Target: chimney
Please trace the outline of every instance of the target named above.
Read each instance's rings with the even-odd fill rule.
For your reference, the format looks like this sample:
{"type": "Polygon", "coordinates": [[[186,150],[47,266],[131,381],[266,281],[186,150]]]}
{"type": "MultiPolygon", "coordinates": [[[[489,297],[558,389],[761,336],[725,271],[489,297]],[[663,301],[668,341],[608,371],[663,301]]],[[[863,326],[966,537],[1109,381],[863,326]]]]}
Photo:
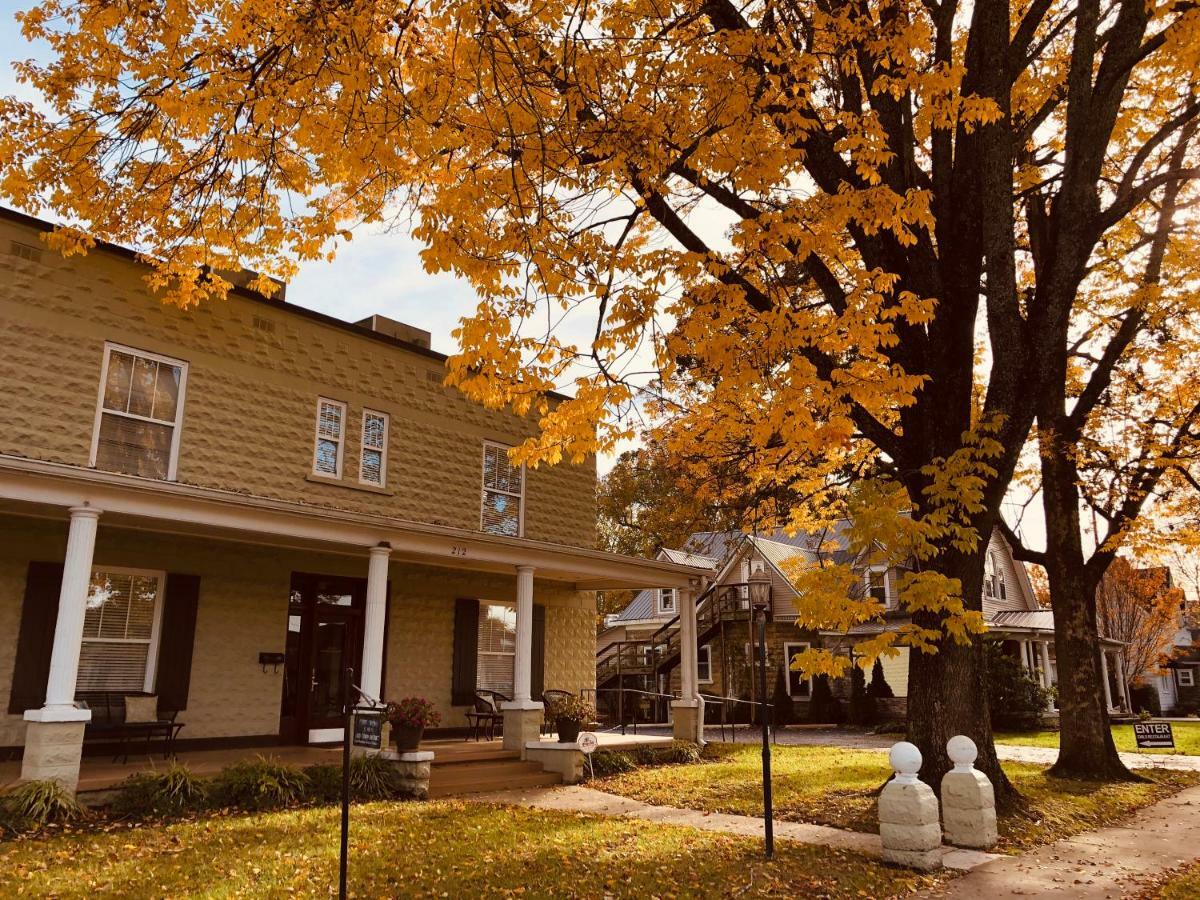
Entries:
{"type": "Polygon", "coordinates": [[[427,349],[431,348],[431,336],[430,332],[412,326],[381,315],[375,314],[358,321],[355,324],[381,334],[427,349]]]}

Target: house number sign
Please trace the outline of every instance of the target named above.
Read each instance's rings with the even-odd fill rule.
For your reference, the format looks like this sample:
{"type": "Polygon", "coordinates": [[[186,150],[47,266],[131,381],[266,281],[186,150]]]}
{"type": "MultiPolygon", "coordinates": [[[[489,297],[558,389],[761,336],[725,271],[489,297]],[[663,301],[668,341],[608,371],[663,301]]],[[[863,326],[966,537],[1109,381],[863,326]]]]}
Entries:
{"type": "Polygon", "coordinates": [[[468,554],[468,548],[464,545],[459,545],[451,545],[450,551],[450,555],[456,557],[466,557],[468,554]]]}

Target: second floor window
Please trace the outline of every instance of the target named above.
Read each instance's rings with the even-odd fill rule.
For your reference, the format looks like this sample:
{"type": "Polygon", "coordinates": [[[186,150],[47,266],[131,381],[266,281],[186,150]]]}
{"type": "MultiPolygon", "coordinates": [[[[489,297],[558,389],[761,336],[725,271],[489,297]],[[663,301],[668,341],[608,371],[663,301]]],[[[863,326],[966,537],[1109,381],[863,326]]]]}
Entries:
{"type": "Polygon", "coordinates": [[[512,465],[507,453],[509,447],[497,443],[485,442],[483,449],[483,469],[481,531],[492,534],[520,537],[523,531],[524,467],[512,465]]]}
{"type": "Polygon", "coordinates": [[[874,599],[882,606],[889,606],[889,593],[887,581],[887,567],[870,567],[865,573],[865,585],[868,596],[874,599]]]}
{"type": "Polygon", "coordinates": [[[1002,563],[998,553],[988,553],[987,562],[985,567],[984,586],[984,594],[989,598],[999,600],[1007,600],[1006,582],[1004,577],[1002,563]]]}
{"type": "Polygon", "coordinates": [[[316,475],[334,478],[341,478],[345,427],[346,407],[344,403],[324,398],[318,398],[313,471],[316,475]]]}
{"type": "Polygon", "coordinates": [[[99,469],[152,478],[174,480],[176,473],[187,369],[187,364],[181,361],[113,344],[106,344],[90,464],[99,469]]]}
{"type": "Polygon", "coordinates": [[[388,426],[389,419],[388,414],[367,409],[363,411],[360,468],[359,477],[360,483],[383,487],[386,481],[388,426]]]}
{"type": "Polygon", "coordinates": [[[664,588],[659,590],[658,607],[659,614],[674,614],[676,607],[676,599],[675,590],[671,588],[664,588]]]}

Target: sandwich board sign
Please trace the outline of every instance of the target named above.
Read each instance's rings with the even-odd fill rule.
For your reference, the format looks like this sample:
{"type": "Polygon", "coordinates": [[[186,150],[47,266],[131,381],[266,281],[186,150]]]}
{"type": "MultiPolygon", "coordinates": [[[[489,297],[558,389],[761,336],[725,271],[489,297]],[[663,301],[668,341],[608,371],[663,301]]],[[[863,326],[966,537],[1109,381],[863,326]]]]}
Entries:
{"type": "Polygon", "coordinates": [[[1138,722],[1133,725],[1136,742],[1136,746],[1140,749],[1174,749],[1175,746],[1171,724],[1164,722],[1138,722]]]}

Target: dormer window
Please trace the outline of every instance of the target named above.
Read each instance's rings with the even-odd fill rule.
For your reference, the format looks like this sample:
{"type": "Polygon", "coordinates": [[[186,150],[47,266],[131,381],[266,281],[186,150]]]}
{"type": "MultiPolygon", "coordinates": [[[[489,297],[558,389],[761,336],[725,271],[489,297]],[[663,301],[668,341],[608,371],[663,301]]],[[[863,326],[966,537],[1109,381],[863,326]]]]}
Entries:
{"type": "Polygon", "coordinates": [[[1007,600],[1007,595],[1006,583],[1003,572],[1002,561],[997,553],[989,553],[985,564],[984,587],[984,594],[987,598],[997,600],[1007,600]]]}
{"type": "Polygon", "coordinates": [[[676,611],[676,590],[672,588],[661,588],[658,593],[658,615],[674,615],[676,611]]]}
{"type": "Polygon", "coordinates": [[[890,607],[891,603],[890,587],[887,576],[888,566],[871,566],[864,572],[864,586],[866,595],[876,600],[881,606],[890,607]]]}

